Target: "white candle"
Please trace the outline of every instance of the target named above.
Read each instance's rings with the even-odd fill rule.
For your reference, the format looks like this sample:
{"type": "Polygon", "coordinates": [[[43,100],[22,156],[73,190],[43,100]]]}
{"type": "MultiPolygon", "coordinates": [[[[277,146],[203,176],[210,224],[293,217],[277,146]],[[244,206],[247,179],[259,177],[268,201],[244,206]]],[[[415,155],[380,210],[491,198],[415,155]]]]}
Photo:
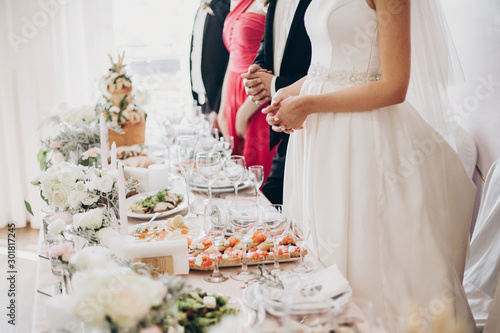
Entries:
{"type": "Polygon", "coordinates": [[[123,168],[123,164],[120,163],[118,166],[118,196],[119,202],[120,224],[120,235],[128,235],[128,226],[127,207],[126,198],[125,185],[125,181],[123,168]]]}
{"type": "Polygon", "coordinates": [[[149,185],[149,191],[163,190],[168,188],[169,182],[168,167],[164,164],[153,164],[148,167],[149,185]]]}
{"type": "Polygon", "coordinates": [[[117,160],[116,147],[116,143],[114,142],[112,143],[111,152],[111,162],[110,169],[112,170],[116,170],[117,168],[117,160]]]}
{"type": "Polygon", "coordinates": [[[108,156],[107,151],[108,153],[107,132],[107,128],[105,124],[105,120],[103,114],[101,114],[100,117],[100,132],[101,152],[101,157],[102,169],[107,171],[108,167],[108,156]]]}

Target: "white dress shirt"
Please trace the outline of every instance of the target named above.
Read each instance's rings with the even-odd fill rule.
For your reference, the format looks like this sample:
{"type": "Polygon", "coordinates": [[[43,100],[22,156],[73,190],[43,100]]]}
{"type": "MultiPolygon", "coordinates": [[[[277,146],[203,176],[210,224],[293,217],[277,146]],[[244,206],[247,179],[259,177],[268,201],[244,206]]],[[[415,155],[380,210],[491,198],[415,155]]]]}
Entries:
{"type": "Polygon", "coordinates": [[[197,13],[193,27],[193,35],[191,57],[191,69],[192,87],[193,91],[197,93],[198,97],[198,101],[201,105],[205,103],[205,89],[202,77],[201,67],[202,55],[203,40],[204,28],[207,15],[207,10],[206,12],[201,5],[197,13]]]}
{"type": "Polygon", "coordinates": [[[275,11],[273,26],[273,49],[274,59],[273,57],[274,65],[274,76],[271,82],[271,98],[276,93],[276,89],[275,85],[276,77],[280,75],[280,69],[284,51],[292,22],[300,0],[277,0],[275,11]]]}

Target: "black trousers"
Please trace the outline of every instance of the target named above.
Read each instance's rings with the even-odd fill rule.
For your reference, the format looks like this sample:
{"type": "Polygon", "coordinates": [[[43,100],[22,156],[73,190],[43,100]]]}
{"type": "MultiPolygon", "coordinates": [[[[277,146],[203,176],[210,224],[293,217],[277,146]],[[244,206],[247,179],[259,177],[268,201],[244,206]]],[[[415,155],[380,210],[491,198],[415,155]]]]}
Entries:
{"type": "Polygon", "coordinates": [[[276,204],[283,204],[283,192],[284,174],[286,155],[289,138],[289,135],[283,134],[281,142],[278,145],[275,156],[274,155],[271,171],[267,179],[262,188],[263,193],[271,203],[276,204]]]}

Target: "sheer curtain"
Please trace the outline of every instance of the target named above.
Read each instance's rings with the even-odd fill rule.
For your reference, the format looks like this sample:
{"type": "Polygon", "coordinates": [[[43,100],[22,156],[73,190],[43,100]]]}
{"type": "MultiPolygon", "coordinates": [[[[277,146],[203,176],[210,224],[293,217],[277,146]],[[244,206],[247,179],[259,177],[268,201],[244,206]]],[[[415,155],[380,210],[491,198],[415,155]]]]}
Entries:
{"type": "MultiPolygon", "coordinates": [[[[23,200],[26,199],[32,203],[34,213],[38,212],[41,204],[38,194],[29,181],[40,172],[36,157],[38,151],[40,138],[47,134],[40,131],[40,124],[46,114],[57,104],[64,101],[74,105],[94,102],[98,79],[108,67],[107,53],[112,49],[112,13],[111,0],[0,0],[0,73],[0,183],[2,187],[0,194],[0,227],[4,227],[7,223],[15,222],[18,228],[24,226],[30,218],[25,209],[23,200]]],[[[30,220],[33,227],[39,227],[40,220],[38,214],[30,220]]]]}

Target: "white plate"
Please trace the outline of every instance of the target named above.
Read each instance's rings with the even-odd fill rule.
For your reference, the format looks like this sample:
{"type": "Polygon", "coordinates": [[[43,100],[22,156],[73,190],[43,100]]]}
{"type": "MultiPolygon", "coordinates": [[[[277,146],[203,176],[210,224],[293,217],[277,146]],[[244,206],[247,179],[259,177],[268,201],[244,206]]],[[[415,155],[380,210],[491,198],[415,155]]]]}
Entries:
{"type": "MultiPolygon", "coordinates": [[[[184,235],[179,235],[179,237],[171,238],[169,239],[182,239],[188,237],[194,239],[198,238],[200,234],[201,228],[201,226],[193,223],[188,223],[184,222],[184,226],[185,225],[190,228],[188,234],[184,235]]],[[[139,228],[148,224],[150,222],[142,222],[144,223],[137,224],[129,227],[128,231],[129,235],[133,235],[136,231],[139,228]]],[[[151,227],[158,226],[166,226],[166,221],[164,220],[155,220],[151,225],[151,227]]],[[[148,242],[145,240],[137,238],[136,238],[134,239],[138,242],[148,242]]],[[[161,240],[164,241],[166,240],[161,240]]]]}
{"type": "MultiPolygon", "coordinates": [[[[129,217],[141,219],[151,219],[154,214],[141,214],[132,212],[129,207],[139,203],[144,199],[149,196],[156,195],[159,191],[152,191],[150,192],[140,193],[136,195],[130,197],[126,199],[127,205],[127,216],[129,217]]],[[[185,199],[185,193],[181,193],[174,191],[169,191],[169,193],[179,194],[184,196],[183,200],[181,202],[178,206],[171,210],[161,213],[158,218],[169,216],[177,213],[187,208],[187,202],[186,197],[185,199]]],[[[194,202],[194,194],[190,191],[190,202],[194,202]]]]}
{"type": "MultiPolygon", "coordinates": [[[[245,289],[242,294],[242,298],[245,304],[253,310],[257,310],[261,303],[263,297],[261,292],[259,283],[254,283],[245,289]]],[[[350,291],[333,297],[334,300],[333,313],[335,315],[339,314],[350,304],[352,296],[352,291],[350,291]]],[[[279,301],[264,299],[265,309],[270,313],[275,316],[282,316],[283,314],[280,310],[282,307],[279,301]]]]}

